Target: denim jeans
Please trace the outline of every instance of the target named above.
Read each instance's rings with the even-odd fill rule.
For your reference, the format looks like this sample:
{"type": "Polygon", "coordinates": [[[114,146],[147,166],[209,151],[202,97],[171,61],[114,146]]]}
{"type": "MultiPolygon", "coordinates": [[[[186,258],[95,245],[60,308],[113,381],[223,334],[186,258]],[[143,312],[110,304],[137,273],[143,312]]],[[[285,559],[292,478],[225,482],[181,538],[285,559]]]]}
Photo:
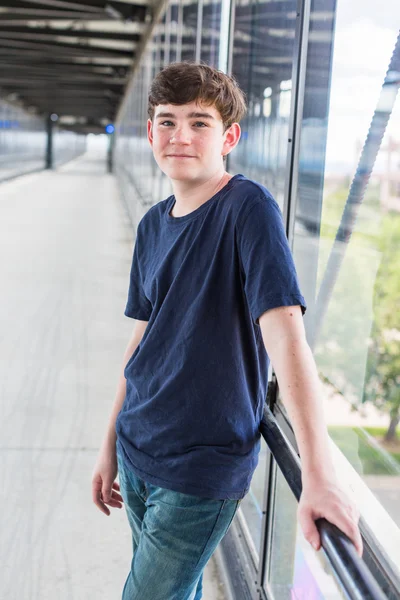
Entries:
{"type": "Polygon", "coordinates": [[[219,500],[202,498],[162,488],[145,482],[125,467],[122,457],[117,452],[120,488],[132,533],[133,555],[131,566],[122,594],[122,600],[200,600],[202,596],[202,576],[205,565],[226,533],[237,511],[241,500],[223,499],[219,500]]]}

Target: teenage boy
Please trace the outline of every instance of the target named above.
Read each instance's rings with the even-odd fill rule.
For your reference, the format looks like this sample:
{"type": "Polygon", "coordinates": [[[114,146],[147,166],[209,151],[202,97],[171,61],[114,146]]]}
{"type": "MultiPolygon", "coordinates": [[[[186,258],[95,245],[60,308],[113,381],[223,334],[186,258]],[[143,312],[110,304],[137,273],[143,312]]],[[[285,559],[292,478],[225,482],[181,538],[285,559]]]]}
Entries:
{"type": "Polygon", "coordinates": [[[199,600],[202,596],[202,574],[206,563],[228,529],[242,498],[247,493],[258,458],[260,443],[259,427],[266,395],[269,358],[279,381],[280,393],[292,423],[301,455],[303,488],[298,515],[305,537],[318,550],[321,542],[314,521],[323,516],[350,536],[361,556],[362,542],[358,527],[358,511],[337,484],[321,407],[322,392],[312,354],[306,340],[302,317],[305,308],[278,206],[266,188],[242,175],[231,176],[224,168],[224,157],[234,149],[240,138],[239,122],[246,110],[243,94],[232,78],[204,64],[174,63],[159,73],[150,87],[147,132],[156,162],[171,181],[174,194],[153,206],[138,223],[125,316],[135,319],[134,332],[126,350],[110,423],[92,476],[93,501],[106,514],[124,502],[132,531],[133,557],[122,600],[199,600]],[[114,481],[119,470],[120,486],[114,481]]]}

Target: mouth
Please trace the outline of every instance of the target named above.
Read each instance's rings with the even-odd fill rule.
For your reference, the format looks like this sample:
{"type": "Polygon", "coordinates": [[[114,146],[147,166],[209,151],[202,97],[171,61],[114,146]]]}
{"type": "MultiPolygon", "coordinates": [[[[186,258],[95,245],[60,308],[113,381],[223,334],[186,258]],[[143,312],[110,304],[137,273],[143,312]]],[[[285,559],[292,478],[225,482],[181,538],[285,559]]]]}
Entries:
{"type": "Polygon", "coordinates": [[[167,157],[180,158],[195,158],[195,156],[191,155],[181,155],[176,154],[172,155],[167,155],[167,157]]]}

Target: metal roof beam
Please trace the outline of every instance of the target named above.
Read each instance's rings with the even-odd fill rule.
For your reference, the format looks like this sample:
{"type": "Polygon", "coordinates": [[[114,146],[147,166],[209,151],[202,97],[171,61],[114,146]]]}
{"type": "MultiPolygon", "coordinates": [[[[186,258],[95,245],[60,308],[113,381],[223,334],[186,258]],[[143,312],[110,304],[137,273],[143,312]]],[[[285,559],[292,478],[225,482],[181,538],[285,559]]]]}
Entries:
{"type": "Polygon", "coordinates": [[[42,78],[35,76],[31,79],[29,77],[17,78],[15,76],[9,77],[2,74],[0,77],[0,85],[12,85],[24,87],[24,88],[32,86],[38,88],[44,87],[48,88],[49,84],[60,86],[64,86],[67,91],[69,92],[73,90],[73,85],[79,83],[80,88],[84,89],[91,89],[93,85],[100,86],[95,88],[97,93],[104,90],[104,86],[117,87],[124,87],[126,84],[126,79],[122,78],[114,79],[109,77],[95,76],[91,78],[87,76],[76,76],[67,80],[59,79],[54,79],[54,77],[42,78]]]}
{"type": "Polygon", "coordinates": [[[44,77],[48,76],[53,78],[69,80],[70,77],[80,76],[85,78],[88,77],[111,77],[125,78],[128,72],[127,68],[116,68],[106,66],[98,67],[94,66],[91,68],[82,68],[82,66],[71,66],[61,69],[57,66],[45,65],[38,63],[31,63],[27,64],[3,61],[0,57],[0,72],[2,76],[8,72],[12,73],[16,78],[29,77],[44,77]]]}
{"type": "Polygon", "coordinates": [[[103,10],[106,4],[132,6],[149,6],[150,4],[149,0],[84,0],[84,2],[74,2],[74,0],[2,0],[2,6],[6,6],[12,9],[17,8],[29,8],[33,5],[46,6],[51,6],[61,10],[79,10],[77,11],[87,10],[91,11],[92,9],[103,10]]]}
{"type": "Polygon", "coordinates": [[[10,40],[3,38],[0,31],[0,48],[9,48],[13,51],[40,53],[46,56],[50,53],[53,55],[76,56],[100,56],[105,58],[118,56],[132,58],[133,52],[124,50],[116,49],[100,48],[84,45],[63,44],[56,42],[52,44],[48,44],[37,42],[26,42],[15,40],[10,40]]]}
{"type": "Polygon", "coordinates": [[[126,87],[128,73],[137,56],[137,49],[146,37],[156,8],[149,0],[68,0],[2,0],[0,8],[0,95],[15,100],[18,105],[42,115],[52,112],[86,122],[87,130],[104,131],[103,124],[115,119],[116,108],[123,98],[126,87]]]}
{"type": "MultiPolygon", "coordinates": [[[[85,85],[81,83],[74,83],[68,85],[61,82],[54,82],[52,83],[34,80],[20,81],[10,78],[0,77],[0,86],[8,87],[12,86],[14,92],[18,93],[18,91],[23,90],[29,91],[30,94],[40,95],[44,96],[43,92],[55,94],[56,93],[61,96],[67,94],[70,96],[79,95],[83,96],[90,95],[94,95],[99,98],[108,97],[105,93],[106,91],[105,87],[101,83],[93,82],[85,85]]],[[[107,81],[107,85],[111,88],[117,88],[122,87],[118,84],[113,84],[107,81]]]]}
{"type": "MultiPolygon", "coordinates": [[[[78,3],[62,0],[26,0],[14,2],[12,0],[8,0],[7,4],[11,6],[11,8],[17,7],[18,8],[25,8],[26,5],[36,5],[40,7],[43,6],[49,6],[53,8],[65,10],[76,10],[80,12],[84,10],[90,12],[98,12],[104,10],[100,3],[100,5],[92,5],[84,3],[78,3]]],[[[5,3],[3,1],[3,6],[5,3]]]]}
{"type": "Polygon", "coordinates": [[[1,21],[0,23],[0,36],[5,38],[20,39],[39,39],[40,36],[49,41],[53,38],[63,37],[103,39],[114,41],[121,41],[136,42],[140,40],[141,35],[137,33],[131,33],[109,32],[85,30],[71,30],[53,29],[37,27],[7,27],[7,29],[1,29],[1,21]]]}
{"type": "Polygon", "coordinates": [[[116,3],[112,0],[108,2],[103,2],[96,6],[81,6],[76,10],[62,10],[42,8],[40,4],[38,7],[9,6],[5,7],[4,5],[0,7],[0,21],[12,18],[15,20],[19,15],[23,15],[26,19],[34,19],[38,20],[49,19],[59,19],[59,18],[76,20],[77,19],[85,20],[102,19],[109,21],[119,21],[123,22],[138,21],[144,21],[148,12],[148,6],[143,4],[116,3]]]}
{"type": "Polygon", "coordinates": [[[61,70],[73,72],[94,73],[104,72],[105,68],[109,73],[113,72],[121,76],[125,76],[129,68],[129,64],[117,64],[105,62],[72,62],[68,59],[64,60],[50,60],[45,63],[41,60],[33,57],[28,61],[22,55],[12,56],[7,52],[0,52],[0,67],[8,67],[18,70],[25,68],[52,70],[57,73],[61,70]]]}
{"type": "Polygon", "coordinates": [[[69,11],[37,9],[20,9],[16,8],[11,10],[8,8],[0,7],[0,23],[7,20],[24,20],[22,21],[34,20],[41,21],[62,19],[63,20],[80,20],[84,21],[91,20],[97,20],[110,21],[109,15],[103,11],[98,13],[78,11],[69,11]]]}

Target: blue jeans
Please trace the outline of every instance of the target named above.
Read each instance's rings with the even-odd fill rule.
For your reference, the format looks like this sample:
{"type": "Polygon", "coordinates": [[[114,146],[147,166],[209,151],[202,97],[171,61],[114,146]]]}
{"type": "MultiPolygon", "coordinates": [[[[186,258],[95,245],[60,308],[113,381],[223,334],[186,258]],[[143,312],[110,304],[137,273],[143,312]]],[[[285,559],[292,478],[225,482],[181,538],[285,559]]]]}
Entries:
{"type": "Polygon", "coordinates": [[[122,594],[122,600],[200,600],[202,596],[202,575],[205,566],[217,546],[226,533],[237,511],[241,500],[223,499],[219,500],[202,498],[166,489],[147,483],[126,468],[121,456],[117,452],[120,488],[132,533],[133,555],[131,566],[122,594]]]}

